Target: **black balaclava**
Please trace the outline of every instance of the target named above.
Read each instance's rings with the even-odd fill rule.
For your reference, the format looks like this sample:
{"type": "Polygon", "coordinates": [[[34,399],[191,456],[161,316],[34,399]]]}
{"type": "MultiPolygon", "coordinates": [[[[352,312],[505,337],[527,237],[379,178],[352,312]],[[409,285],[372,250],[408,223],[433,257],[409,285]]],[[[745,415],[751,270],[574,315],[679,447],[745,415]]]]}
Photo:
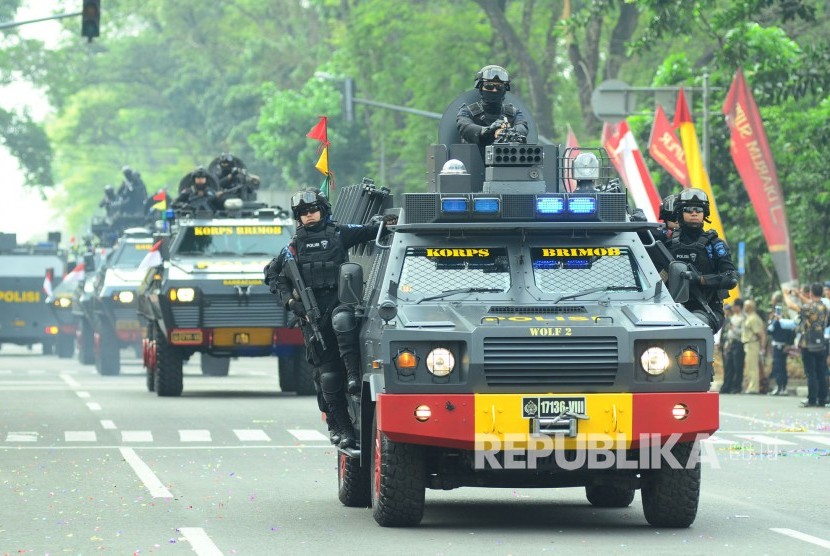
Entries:
{"type": "Polygon", "coordinates": [[[506,90],[496,91],[486,91],[482,88],[480,91],[482,102],[485,112],[492,115],[501,115],[503,102],[506,94],[506,90]]]}

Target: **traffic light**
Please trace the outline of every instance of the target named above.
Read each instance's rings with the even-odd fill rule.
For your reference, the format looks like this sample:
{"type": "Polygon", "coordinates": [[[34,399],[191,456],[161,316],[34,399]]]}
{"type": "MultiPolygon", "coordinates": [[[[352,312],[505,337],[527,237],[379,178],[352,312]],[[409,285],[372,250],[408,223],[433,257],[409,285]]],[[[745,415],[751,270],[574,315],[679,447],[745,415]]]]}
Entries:
{"type": "Polygon", "coordinates": [[[88,42],[91,42],[93,38],[99,36],[100,22],[100,0],[83,0],[82,21],[82,36],[88,38],[88,42]]]}
{"type": "Polygon", "coordinates": [[[351,123],[354,121],[354,99],[355,91],[354,82],[351,77],[345,77],[342,82],[343,91],[342,106],[343,115],[346,122],[351,123]]]}

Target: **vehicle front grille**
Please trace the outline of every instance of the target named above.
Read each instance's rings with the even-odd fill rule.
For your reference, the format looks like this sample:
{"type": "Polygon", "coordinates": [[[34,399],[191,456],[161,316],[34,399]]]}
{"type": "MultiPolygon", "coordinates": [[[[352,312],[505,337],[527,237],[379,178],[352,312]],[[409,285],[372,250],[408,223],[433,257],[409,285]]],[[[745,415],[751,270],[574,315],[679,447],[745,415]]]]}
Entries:
{"type": "Polygon", "coordinates": [[[529,338],[489,337],[484,339],[484,350],[483,367],[487,384],[492,386],[549,387],[574,386],[609,386],[614,384],[618,367],[618,343],[616,337],[549,337],[529,338]]]}
{"type": "Polygon", "coordinates": [[[202,298],[201,321],[199,304],[190,305],[178,304],[172,308],[176,328],[193,328],[202,326],[214,328],[219,327],[286,327],[286,312],[280,305],[276,296],[248,296],[230,295],[207,295],[202,298]]]}

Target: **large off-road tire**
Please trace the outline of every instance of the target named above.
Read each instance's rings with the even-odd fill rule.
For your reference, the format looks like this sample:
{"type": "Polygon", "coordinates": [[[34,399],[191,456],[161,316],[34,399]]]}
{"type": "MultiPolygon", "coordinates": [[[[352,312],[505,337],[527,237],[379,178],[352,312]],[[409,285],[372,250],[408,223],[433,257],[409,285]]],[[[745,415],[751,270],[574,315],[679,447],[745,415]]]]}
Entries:
{"type": "Polygon", "coordinates": [[[91,323],[85,318],[81,318],[79,325],[78,338],[78,361],[82,364],[87,365],[91,365],[95,363],[94,334],[91,323]]]}
{"type": "Polygon", "coordinates": [[[179,348],[169,345],[161,333],[156,339],[156,365],[154,374],[155,380],[155,390],[158,396],[163,397],[175,397],[181,395],[183,388],[183,357],[179,348]]]}
{"type": "Polygon", "coordinates": [[[595,507],[610,508],[621,508],[629,506],[633,501],[636,489],[611,485],[596,485],[594,486],[586,486],[586,496],[589,502],[595,507]]]}
{"type": "Polygon", "coordinates": [[[313,377],[314,367],[307,361],[304,347],[293,350],[292,355],[282,356],[278,357],[278,371],[281,391],[286,392],[296,392],[297,395],[304,396],[316,395],[316,389],[313,377]]]}
{"type": "Polygon", "coordinates": [[[54,340],[50,339],[42,341],[42,351],[43,355],[52,355],[54,351],[54,340]]]}
{"type": "Polygon", "coordinates": [[[95,365],[99,374],[106,376],[112,376],[120,374],[120,348],[119,341],[114,330],[108,327],[104,326],[99,333],[99,344],[96,353],[95,365]]]}
{"type": "Polygon", "coordinates": [[[369,507],[371,501],[370,480],[369,482],[370,474],[368,466],[360,466],[360,458],[349,457],[346,453],[338,452],[338,497],[342,504],[348,507],[369,507]]]}
{"type": "Polygon", "coordinates": [[[228,357],[216,357],[206,353],[201,353],[200,362],[202,374],[206,376],[215,376],[213,377],[227,376],[229,372],[230,358],[228,357]]]}
{"type": "Polygon", "coordinates": [[[424,451],[422,446],[394,442],[388,439],[377,427],[377,415],[373,421],[373,438],[371,444],[371,460],[370,477],[372,514],[378,524],[385,527],[405,527],[419,525],[424,513],[426,480],[424,451]]]}
{"type": "Polygon", "coordinates": [[[645,518],[652,526],[674,528],[687,528],[695,521],[700,494],[701,474],[699,451],[699,445],[692,443],[678,443],[670,451],[683,468],[679,469],[671,469],[663,462],[664,468],[643,472],[641,494],[645,518]],[[691,469],[685,468],[693,455],[695,464],[691,469]]]}
{"type": "Polygon", "coordinates": [[[57,336],[56,345],[56,351],[59,358],[65,359],[73,357],[75,349],[75,339],[74,335],[61,333],[57,336]]]}

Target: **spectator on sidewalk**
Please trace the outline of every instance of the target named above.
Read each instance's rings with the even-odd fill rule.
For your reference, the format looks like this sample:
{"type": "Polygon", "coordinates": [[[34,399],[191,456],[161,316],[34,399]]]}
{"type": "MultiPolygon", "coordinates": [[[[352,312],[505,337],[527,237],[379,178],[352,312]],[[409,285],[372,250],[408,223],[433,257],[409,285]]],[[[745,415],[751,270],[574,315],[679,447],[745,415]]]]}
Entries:
{"type": "Polygon", "coordinates": [[[805,375],[807,379],[808,393],[807,399],[801,403],[801,407],[824,407],[828,402],[828,385],[825,370],[825,362],[827,355],[827,343],[824,339],[824,330],[827,326],[828,320],[828,309],[821,301],[823,286],[819,283],[815,283],[810,286],[810,298],[801,300],[805,303],[800,304],[794,299],[796,291],[784,292],[784,299],[789,308],[800,311],[799,334],[799,343],[805,375]]]}
{"type": "Polygon", "coordinates": [[[761,394],[766,393],[767,385],[767,379],[761,358],[761,347],[766,345],[766,326],[756,311],[756,303],[750,299],[745,301],[744,306],[745,319],[741,339],[745,352],[744,376],[747,381],[745,393],[750,394],[761,394]]]}
{"type": "Polygon", "coordinates": [[[743,310],[743,299],[737,298],[732,306],[724,328],[721,334],[722,341],[725,342],[724,380],[720,392],[724,394],[738,393],[742,392],[744,360],[745,356],[744,348],[741,339],[744,319],[743,310]]]}
{"type": "Polygon", "coordinates": [[[795,332],[798,323],[792,319],[785,318],[783,312],[783,296],[781,292],[776,292],[772,297],[774,308],[769,317],[767,330],[770,335],[772,347],[772,361],[771,376],[776,382],[776,389],[769,395],[787,395],[788,375],[786,365],[789,348],[794,344],[795,332]]]}

